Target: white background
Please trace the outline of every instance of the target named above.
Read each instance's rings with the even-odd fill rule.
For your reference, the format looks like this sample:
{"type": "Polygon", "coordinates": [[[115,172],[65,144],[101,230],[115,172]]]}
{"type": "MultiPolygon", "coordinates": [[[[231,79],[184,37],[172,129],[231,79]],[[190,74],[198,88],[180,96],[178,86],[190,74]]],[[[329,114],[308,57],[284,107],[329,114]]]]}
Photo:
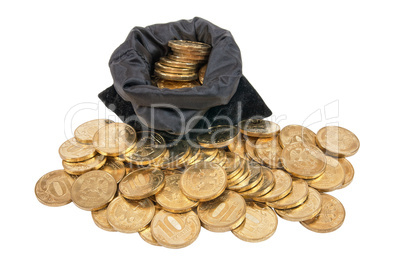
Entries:
{"type": "Polygon", "coordinates": [[[400,1],[266,1],[265,5],[251,1],[108,1],[36,1],[3,1],[0,5],[0,20],[1,116],[1,182],[0,225],[2,249],[0,267],[138,267],[147,265],[198,267],[238,267],[336,267],[358,265],[400,265],[401,218],[401,158],[400,154],[402,69],[402,6],[400,1]],[[107,63],[111,54],[133,27],[193,18],[202,17],[223,28],[230,30],[242,52],[244,74],[274,112],[272,119],[283,127],[289,124],[303,124],[315,131],[329,123],[336,123],[353,131],[360,138],[361,150],[349,159],[355,168],[355,179],[348,188],[331,193],[342,202],[346,210],[346,219],[343,226],[333,233],[319,234],[309,231],[299,224],[280,219],[276,233],[267,241],[255,244],[243,242],[230,233],[213,233],[202,229],[199,238],[188,248],[174,250],[148,245],[136,234],[109,233],[96,227],[89,212],[82,211],[72,204],[57,208],[46,207],[37,201],[34,194],[34,185],[41,176],[52,170],[62,168],[57,149],[63,141],[72,136],[72,130],[81,123],[99,117],[114,117],[98,100],[97,94],[113,83],[107,63]]]}

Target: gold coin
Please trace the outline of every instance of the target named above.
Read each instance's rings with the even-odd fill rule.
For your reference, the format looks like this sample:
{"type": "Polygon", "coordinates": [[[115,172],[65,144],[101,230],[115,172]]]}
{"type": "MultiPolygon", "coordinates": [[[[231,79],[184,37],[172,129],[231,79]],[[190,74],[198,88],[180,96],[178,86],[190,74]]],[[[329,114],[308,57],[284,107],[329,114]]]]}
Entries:
{"type": "Polygon", "coordinates": [[[241,182],[247,178],[250,174],[250,168],[249,161],[245,160],[242,161],[243,165],[242,170],[240,173],[229,179],[228,180],[228,187],[235,185],[241,182]]]}
{"type": "Polygon", "coordinates": [[[198,75],[199,80],[201,84],[201,86],[204,82],[204,79],[207,67],[207,64],[203,65],[199,70],[198,75]]]}
{"type": "Polygon", "coordinates": [[[115,123],[111,120],[107,119],[96,119],[84,123],[79,126],[75,129],[74,134],[75,137],[78,142],[83,143],[92,144],[94,135],[99,129],[108,124],[113,123],[115,123]]]}
{"type": "Polygon", "coordinates": [[[117,188],[117,184],[113,176],[105,171],[95,170],[86,173],[77,178],[72,186],[72,200],[76,206],[84,210],[98,210],[104,207],[114,198],[117,188]]]}
{"type": "Polygon", "coordinates": [[[345,210],[342,204],[339,200],[332,196],[327,194],[321,194],[322,202],[321,210],[319,214],[314,218],[310,220],[300,222],[303,226],[312,231],[320,233],[326,233],[334,231],[340,227],[343,223],[345,218],[345,210]]]}
{"type": "Polygon", "coordinates": [[[109,205],[107,209],[107,217],[108,221],[113,228],[117,231],[125,233],[133,233],[138,232],[144,229],[151,221],[154,216],[155,212],[155,207],[152,201],[147,198],[140,200],[127,200],[123,197],[119,196],[112,201],[109,205]]]}
{"type": "Polygon", "coordinates": [[[259,164],[250,162],[250,174],[242,181],[237,184],[226,187],[230,190],[239,191],[245,191],[250,189],[254,187],[261,181],[263,176],[261,167],[259,164]]]}
{"type": "Polygon", "coordinates": [[[274,186],[271,190],[271,191],[264,195],[260,196],[253,197],[254,200],[260,202],[273,202],[281,199],[288,195],[291,191],[292,189],[292,180],[291,176],[287,173],[281,170],[275,169],[276,170],[272,170],[272,172],[274,176],[274,186]]]}
{"type": "Polygon", "coordinates": [[[202,154],[203,158],[202,156],[203,161],[209,162],[213,160],[217,155],[219,151],[218,149],[208,149],[202,148],[201,150],[202,154]]]}
{"type": "Polygon", "coordinates": [[[176,55],[182,54],[185,56],[191,57],[194,56],[202,57],[206,57],[210,55],[210,51],[208,50],[192,50],[180,48],[181,49],[175,48],[171,48],[172,52],[176,55]]]}
{"type": "Polygon", "coordinates": [[[84,161],[78,162],[68,162],[63,160],[62,163],[64,170],[68,173],[74,175],[80,175],[92,170],[96,170],[102,167],[105,163],[107,159],[104,155],[99,155],[99,154],[95,156],[94,157],[84,161]]]}
{"type": "Polygon", "coordinates": [[[191,59],[185,56],[173,54],[169,54],[167,57],[171,60],[183,62],[188,63],[198,64],[197,65],[203,64],[208,60],[205,60],[191,59]]]}
{"type": "Polygon", "coordinates": [[[250,189],[245,191],[239,192],[244,198],[251,198],[261,196],[266,194],[271,191],[271,190],[274,186],[275,185],[274,176],[272,172],[269,168],[265,167],[261,167],[262,178],[260,182],[254,187],[250,189]]]}
{"type": "Polygon", "coordinates": [[[74,179],[70,176],[63,170],[56,170],[48,173],[42,176],[37,182],[35,186],[35,194],[39,202],[45,205],[54,207],[61,206],[68,204],[72,201],[71,198],[71,190],[74,179]]]}
{"type": "Polygon", "coordinates": [[[277,228],[278,222],[277,216],[269,206],[265,204],[259,203],[250,202],[246,202],[246,214],[244,222],[237,228],[231,231],[233,234],[240,239],[247,242],[259,242],[264,241],[271,237],[275,232],[277,228]]]}
{"type": "Polygon", "coordinates": [[[215,163],[223,167],[225,163],[227,158],[226,153],[223,149],[219,149],[218,152],[217,156],[210,162],[215,163]]]}
{"type": "Polygon", "coordinates": [[[195,53],[190,53],[180,52],[176,50],[177,51],[172,50],[174,55],[174,56],[181,57],[190,60],[192,60],[207,61],[209,57],[209,54],[199,55],[193,54],[195,53]]]}
{"type": "Polygon", "coordinates": [[[246,155],[245,142],[244,138],[239,135],[235,140],[234,142],[228,145],[228,149],[232,152],[237,154],[242,158],[246,158],[246,155]]]}
{"type": "Polygon", "coordinates": [[[307,179],[311,179],[316,178],[324,173],[326,166],[326,158],[322,151],[315,147],[308,145],[303,142],[296,142],[298,143],[293,143],[285,147],[282,152],[281,159],[284,169],[292,175],[300,178],[307,179]]]}
{"type": "Polygon", "coordinates": [[[213,200],[206,202],[201,202],[197,209],[198,213],[202,226],[208,230],[215,232],[223,232],[232,230],[238,227],[244,220],[246,212],[246,204],[244,198],[236,192],[226,190],[222,195],[217,198],[213,200]]]}
{"type": "Polygon", "coordinates": [[[207,51],[211,50],[211,45],[204,43],[195,41],[185,40],[171,40],[168,42],[168,46],[172,48],[179,49],[189,50],[194,51],[207,51]]]}
{"type": "Polygon", "coordinates": [[[158,166],[164,169],[177,169],[181,162],[188,156],[190,152],[190,148],[189,144],[185,141],[181,140],[172,146],[168,148],[168,154],[166,154],[162,159],[161,157],[161,161],[157,163],[157,167],[158,166]]]}
{"type": "Polygon", "coordinates": [[[255,151],[258,157],[262,160],[264,164],[268,165],[271,168],[282,168],[282,165],[280,161],[280,157],[282,152],[282,148],[279,143],[277,137],[273,137],[275,138],[259,138],[256,143],[256,147],[255,151]]]}
{"type": "Polygon", "coordinates": [[[241,158],[237,154],[230,152],[226,152],[226,160],[224,165],[223,166],[223,167],[228,175],[228,180],[231,175],[232,177],[240,172],[242,163],[241,158]]]}
{"type": "Polygon", "coordinates": [[[137,165],[148,165],[156,161],[165,153],[166,149],[166,144],[164,138],[160,134],[153,132],[147,131],[137,132],[138,139],[133,149],[125,154],[126,161],[131,162],[137,165]]]}
{"type": "Polygon", "coordinates": [[[190,81],[174,81],[162,79],[159,79],[157,83],[157,86],[160,88],[176,89],[183,88],[191,88],[202,85],[196,80],[190,81]]]}
{"type": "Polygon", "coordinates": [[[95,148],[91,145],[86,144],[78,143],[75,138],[71,138],[63,143],[60,147],[59,150],[59,154],[61,158],[65,161],[70,162],[77,162],[84,161],[93,157],[97,154],[95,148]]]}
{"type": "Polygon", "coordinates": [[[336,157],[348,157],[354,155],[358,150],[360,146],[360,142],[354,133],[344,128],[336,126],[329,126],[322,128],[318,131],[316,139],[317,145],[327,154],[336,157]]]}
{"type": "Polygon", "coordinates": [[[283,210],[279,209],[275,210],[277,214],[281,217],[286,220],[293,221],[305,221],[313,218],[318,215],[321,209],[322,199],[320,193],[316,190],[310,187],[309,188],[309,193],[307,198],[305,202],[297,207],[283,210]]]}
{"type": "Polygon", "coordinates": [[[223,125],[219,126],[209,127],[208,132],[201,134],[197,136],[197,140],[200,145],[205,148],[222,148],[227,146],[232,143],[238,134],[239,132],[238,128],[237,128],[233,126],[226,125],[223,125]]]}
{"type": "Polygon", "coordinates": [[[193,165],[186,169],[181,178],[179,182],[179,186],[184,195],[193,200],[203,201],[207,201],[215,198],[222,194],[225,189],[227,185],[227,178],[226,173],[222,167],[214,163],[208,162],[200,162],[194,165],[193,165]]]}
{"type": "Polygon", "coordinates": [[[129,151],[134,147],[136,139],[136,132],[132,127],[127,124],[121,123],[112,123],[106,125],[98,130],[95,134],[93,140],[93,144],[95,148],[100,154],[108,156],[117,156],[125,153],[129,151]]]}
{"type": "Polygon", "coordinates": [[[102,209],[94,211],[91,212],[93,220],[98,227],[106,231],[115,232],[115,230],[109,223],[107,219],[107,207],[102,209]]]}
{"type": "Polygon", "coordinates": [[[169,80],[182,81],[192,81],[197,79],[198,78],[198,74],[196,73],[186,74],[168,73],[162,72],[155,69],[154,71],[155,75],[163,79],[169,80]]]}
{"type": "Polygon", "coordinates": [[[148,167],[146,168],[142,168],[132,172],[123,178],[119,185],[119,190],[125,198],[130,199],[137,200],[146,198],[155,194],[159,192],[163,188],[165,184],[164,175],[160,169],[152,167],[148,167]]]}
{"type": "Polygon", "coordinates": [[[310,187],[312,187],[322,192],[332,191],[341,187],[345,180],[345,174],[342,167],[338,161],[338,160],[329,156],[326,156],[327,162],[326,168],[323,174],[317,178],[310,180],[306,180],[310,187]]]}
{"type": "Polygon", "coordinates": [[[284,128],[281,131],[279,135],[279,142],[282,147],[283,148],[292,143],[298,142],[302,142],[308,144],[306,145],[316,146],[315,137],[316,139],[316,134],[312,131],[306,127],[305,127],[298,125],[289,125],[284,128]]]}
{"type": "Polygon", "coordinates": [[[163,246],[169,248],[182,248],[187,246],[193,243],[197,238],[200,232],[201,226],[198,217],[195,212],[191,211],[184,213],[177,214],[162,210],[157,213],[152,221],[151,226],[151,231],[153,236],[158,243],[163,246]]]}
{"type": "Polygon", "coordinates": [[[187,161],[187,164],[189,164],[193,162],[199,157],[201,153],[201,149],[198,147],[192,147],[190,148],[189,157],[187,161]]]}
{"type": "Polygon", "coordinates": [[[159,60],[160,63],[166,66],[172,67],[183,68],[187,68],[196,70],[198,66],[198,64],[197,63],[187,62],[182,62],[170,59],[167,57],[161,57],[159,60]]]}
{"type": "Polygon", "coordinates": [[[351,163],[345,158],[339,158],[338,161],[341,165],[343,169],[345,174],[345,178],[344,183],[340,186],[340,190],[342,188],[344,188],[349,185],[352,181],[354,176],[354,169],[351,163]]]}
{"type": "Polygon", "coordinates": [[[124,162],[125,170],[126,171],[125,174],[127,175],[132,172],[140,168],[140,167],[137,166],[133,164],[128,162],[124,162]]]}
{"type": "Polygon", "coordinates": [[[194,68],[186,68],[172,67],[166,66],[158,62],[156,62],[155,65],[155,70],[157,70],[161,72],[179,74],[190,74],[194,73],[196,69],[194,68]]]}
{"type": "Polygon", "coordinates": [[[274,122],[268,121],[261,119],[247,119],[249,120],[244,120],[238,123],[241,133],[250,137],[263,137],[267,138],[275,136],[280,132],[280,126],[274,122]]]}
{"type": "Polygon", "coordinates": [[[101,170],[105,171],[112,175],[116,181],[116,183],[118,183],[122,180],[126,173],[126,169],[124,163],[122,162],[109,157],[105,163],[100,169],[101,170]]]}
{"type": "MultiPolygon", "coordinates": [[[[152,234],[151,230],[151,226],[149,225],[143,230],[138,232],[141,238],[146,242],[152,245],[157,246],[161,246],[155,239],[152,234]]],[[[156,215],[158,211],[156,211],[155,214],[156,215]]]]}
{"type": "Polygon", "coordinates": [[[304,203],[308,196],[309,190],[308,184],[302,179],[294,179],[292,183],[292,189],[290,193],[283,198],[273,202],[267,202],[268,205],[274,208],[279,209],[287,209],[296,207],[304,203]]]}
{"type": "Polygon", "coordinates": [[[256,143],[257,139],[248,137],[245,142],[246,154],[250,159],[262,165],[264,164],[260,157],[257,155],[256,150],[256,143]]]}
{"type": "Polygon", "coordinates": [[[184,195],[180,189],[179,184],[180,179],[182,174],[176,174],[165,177],[165,182],[166,180],[165,186],[160,192],[155,195],[156,202],[161,205],[163,209],[170,212],[179,213],[190,211],[194,207],[198,206],[198,201],[194,201],[189,199],[184,195]]]}

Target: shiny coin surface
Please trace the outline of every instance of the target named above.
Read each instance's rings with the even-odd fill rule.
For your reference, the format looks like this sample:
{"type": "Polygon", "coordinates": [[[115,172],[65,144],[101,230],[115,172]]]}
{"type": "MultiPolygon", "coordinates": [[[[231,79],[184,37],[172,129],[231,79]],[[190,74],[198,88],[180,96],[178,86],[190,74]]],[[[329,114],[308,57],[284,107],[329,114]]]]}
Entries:
{"type": "MultiPolygon", "coordinates": [[[[199,65],[202,64],[206,63],[207,60],[205,59],[192,59],[186,56],[186,55],[168,54],[168,56],[167,57],[172,60],[177,61],[188,63],[191,63],[199,65]]],[[[197,75],[198,77],[198,72],[197,75]]]]}
{"type": "Polygon", "coordinates": [[[86,173],[77,178],[72,186],[72,190],[71,192],[72,200],[76,206],[84,210],[98,210],[104,207],[114,198],[117,188],[117,184],[113,176],[105,171],[95,170],[86,173]]]}
{"type": "Polygon", "coordinates": [[[194,51],[208,51],[211,49],[211,45],[204,43],[195,41],[185,40],[171,40],[168,42],[168,46],[175,49],[178,49],[194,51]]]}
{"type": "Polygon", "coordinates": [[[105,119],[96,119],[84,123],[77,127],[74,132],[74,135],[77,141],[81,143],[85,143],[92,144],[94,135],[99,129],[108,124],[113,123],[115,123],[111,120],[105,119]]]}
{"type": "Polygon", "coordinates": [[[54,207],[61,206],[68,204],[72,201],[71,198],[71,189],[74,182],[74,179],[70,176],[63,170],[56,170],[48,173],[42,176],[38,181],[35,186],[35,194],[37,198],[41,203],[45,205],[54,207]]]}
{"type": "Polygon", "coordinates": [[[285,147],[282,152],[281,159],[284,169],[292,175],[300,178],[309,179],[317,178],[319,176],[324,173],[326,166],[326,158],[322,151],[315,147],[306,144],[302,142],[296,142],[298,143],[293,143],[285,147]]]}
{"type": "Polygon", "coordinates": [[[191,147],[190,150],[189,154],[189,158],[187,160],[187,164],[193,163],[200,155],[201,153],[201,149],[196,147],[191,147]]]}
{"type": "Polygon", "coordinates": [[[278,220],[276,215],[272,209],[268,205],[260,203],[248,202],[246,204],[246,214],[244,222],[237,228],[231,231],[233,234],[240,239],[247,242],[260,242],[266,240],[272,236],[275,232],[278,224],[278,220]]]}
{"type": "Polygon", "coordinates": [[[176,89],[183,88],[190,88],[202,85],[196,80],[190,81],[173,81],[169,80],[159,79],[157,82],[157,86],[160,88],[176,89]]]}
{"type": "Polygon", "coordinates": [[[221,125],[223,126],[218,126],[212,127],[208,129],[208,132],[198,135],[197,138],[198,143],[203,147],[208,148],[221,148],[225,147],[234,142],[234,140],[238,134],[239,132],[237,127],[226,125],[221,125]]]}
{"type": "Polygon", "coordinates": [[[227,158],[226,153],[224,150],[225,149],[219,149],[217,156],[210,162],[215,163],[223,167],[225,163],[227,158]]]}
{"type": "Polygon", "coordinates": [[[344,128],[336,126],[328,126],[319,130],[317,134],[316,141],[318,146],[327,154],[337,157],[348,157],[354,155],[358,150],[360,146],[360,143],[358,139],[355,134],[348,130],[344,128]]]}
{"type": "Polygon", "coordinates": [[[98,227],[106,231],[115,232],[115,230],[109,223],[107,219],[107,207],[100,210],[93,211],[91,212],[93,220],[98,227]]]}
{"type": "Polygon", "coordinates": [[[250,162],[249,167],[250,165],[250,174],[243,180],[237,184],[233,185],[229,185],[227,188],[231,190],[238,191],[245,191],[250,189],[256,186],[262,179],[263,175],[262,170],[260,165],[256,163],[250,162]]]}
{"type": "Polygon", "coordinates": [[[261,167],[262,177],[261,181],[254,187],[250,189],[245,191],[239,192],[244,198],[251,198],[261,196],[266,194],[271,191],[271,190],[274,186],[275,185],[274,176],[270,169],[266,167],[261,167]]]}
{"type": "Polygon", "coordinates": [[[182,174],[176,174],[165,177],[165,186],[160,192],[155,195],[156,201],[159,204],[167,211],[178,213],[186,212],[190,210],[198,205],[198,201],[194,201],[189,199],[184,195],[180,189],[179,184],[180,179],[182,174]]]}
{"type": "Polygon", "coordinates": [[[158,62],[156,62],[155,65],[155,70],[157,70],[161,72],[179,74],[191,74],[195,72],[195,69],[193,68],[182,68],[166,66],[158,62]]]}
{"type": "Polygon", "coordinates": [[[308,144],[306,145],[316,146],[315,137],[316,139],[316,134],[312,131],[306,127],[305,127],[298,125],[288,125],[282,129],[279,135],[279,142],[282,147],[283,148],[292,143],[298,142],[302,142],[308,144]]]}
{"type": "Polygon", "coordinates": [[[312,187],[322,192],[326,192],[335,190],[341,187],[345,180],[345,174],[343,169],[341,165],[338,160],[330,156],[326,156],[327,162],[326,169],[322,175],[315,179],[310,180],[306,180],[310,187],[312,187]]]}
{"type": "Polygon", "coordinates": [[[207,202],[201,202],[197,209],[199,217],[203,227],[210,231],[217,232],[223,232],[232,230],[238,227],[244,220],[246,213],[246,204],[244,198],[237,193],[232,191],[226,190],[222,195],[215,199],[207,202]]]}
{"type": "Polygon", "coordinates": [[[265,202],[273,202],[283,198],[287,195],[289,194],[292,189],[292,180],[291,176],[287,173],[281,170],[275,169],[276,170],[272,170],[272,172],[274,176],[274,186],[271,190],[271,191],[264,195],[260,196],[253,197],[254,201],[265,202]]]}
{"type": "Polygon", "coordinates": [[[192,211],[187,212],[178,214],[162,210],[157,213],[152,221],[151,226],[151,231],[153,236],[158,243],[163,246],[169,248],[182,248],[188,246],[194,242],[197,238],[200,232],[201,227],[200,222],[196,213],[192,211]]]}
{"type": "Polygon", "coordinates": [[[93,140],[93,144],[95,148],[100,154],[108,156],[117,156],[125,153],[129,151],[134,147],[136,139],[136,132],[132,127],[127,124],[121,123],[112,123],[106,125],[98,130],[95,134],[93,140]]]}
{"type": "Polygon", "coordinates": [[[133,163],[137,165],[148,165],[158,160],[165,153],[166,149],[166,144],[164,138],[159,134],[154,132],[146,131],[136,133],[138,138],[136,143],[133,149],[126,153],[125,156],[126,161],[133,163]]]}
{"type": "Polygon", "coordinates": [[[240,129],[241,133],[250,137],[265,137],[267,138],[272,137],[276,135],[280,132],[280,126],[274,122],[268,121],[261,119],[249,119],[247,120],[242,121],[237,125],[240,129]]]}
{"type": "Polygon", "coordinates": [[[182,81],[192,81],[197,79],[198,77],[198,73],[185,74],[169,73],[162,72],[158,70],[155,69],[154,71],[155,75],[163,79],[169,80],[182,81]]]}
{"type": "Polygon", "coordinates": [[[198,163],[187,168],[183,174],[179,182],[179,186],[184,195],[193,200],[203,201],[207,201],[215,198],[222,194],[225,189],[227,185],[227,178],[226,173],[222,167],[214,163],[202,161],[198,163]]]}
{"type": "Polygon", "coordinates": [[[339,200],[332,196],[327,194],[321,194],[322,201],[322,205],[320,213],[314,218],[306,221],[302,221],[301,224],[308,229],[315,232],[322,233],[326,233],[334,231],[340,227],[343,223],[345,218],[345,210],[342,204],[339,200]]]}
{"type": "Polygon", "coordinates": [[[116,181],[116,183],[118,183],[122,180],[126,173],[126,169],[124,163],[111,157],[109,157],[105,163],[100,169],[101,170],[105,171],[112,175],[116,181]]]}
{"type": "Polygon", "coordinates": [[[245,141],[243,137],[238,136],[238,138],[236,138],[234,142],[228,145],[228,149],[232,152],[237,154],[242,158],[246,158],[246,152],[245,145],[245,141]]]}
{"type": "Polygon", "coordinates": [[[273,208],[280,209],[287,209],[296,207],[300,205],[306,200],[308,196],[309,190],[308,184],[302,179],[294,179],[292,183],[292,189],[290,193],[283,198],[273,202],[267,202],[267,204],[273,208]]]}
{"type": "Polygon", "coordinates": [[[151,221],[154,216],[155,212],[155,207],[152,201],[147,198],[140,200],[128,200],[121,196],[114,199],[109,205],[107,209],[107,216],[108,222],[112,225],[115,230],[120,232],[127,233],[133,233],[138,232],[144,229],[151,221]]]}
{"type": "Polygon", "coordinates": [[[62,163],[64,170],[68,173],[74,175],[80,175],[92,170],[95,170],[101,168],[105,163],[107,159],[105,156],[99,154],[95,156],[94,157],[84,161],[78,162],[68,162],[63,160],[62,163]]]}
{"type": "Polygon", "coordinates": [[[259,138],[256,143],[256,146],[255,151],[257,155],[263,162],[265,164],[271,168],[282,168],[282,164],[280,161],[281,154],[282,152],[282,148],[280,145],[277,137],[273,137],[275,138],[259,138]]]}
{"type": "Polygon", "coordinates": [[[95,149],[92,145],[84,144],[77,142],[75,138],[71,138],[62,144],[59,149],[59,154],[62,159],[68,162],[78,162],[86,160],[91,158],[95,156],[97,153],[95,149]]]}
{"type": "Polygon", "coordinates": [[[182,62],[170,59],[167,57],[161,57],[159,60],[160,63],[166,66],[181,68],[185,68],[196,69],[198,65],[197,63],[186,62],[182,62]]]}
{"type": "Polygon", "coordinates": [[[275,210],[277,214],[281,217],[286,220],[293,221],[304,221],[309,220],[317,216],[321,209],[322,201],[321,194],[316,190],[310,187],[309,188],[309,193],[307,198],[304,203],[297,207],[283,210],[279,209],[275,210]]]}
{"type": "Polygon", "coordinates": [[[234,176],[235,175],[241,170],[241,164],[242,162],[240,156],[236,154],[231,152],[227,152],[226,155],[226,160],[223,166],[223,167],[228,175],[228,179],[230,175],[234,176]]]}
{"type": "MultiPolygon", "coordinates": [[[[151,226],[149,225],[143,230],[139,232],[138,232],[141,238],[146,242],[152,245],[157,246],[161,246],[155,239],[152,234],[151,230],[151,226]]],[[[156,215],[159,210],[155,212],[155,216],[156,215]]]]}
{"type": "Polygon", "coordinates": [[[246,154],[250,159],[262,165],[264,164],[261,158],[257,155],[256,150],[256,143],[257,139],[248,137],[246,140],[245,144],[246,154]]]}
{"type": "Polygon", "coordinates": [[[241,182],[247,178],[250,174],[250,168],[249,161],[247,160],[243,160],[242,163],[243,166],[241,170],[238,174],[228,179],[228,187],[235,185],[241,182]]]}
{"type": "Polygon", "coordinates": [[[181,140],[174,145],[168,148],[168,153],[161,158],[155,165],[164,169],[177,169],[180,164],[180,162],[186,158],[189,155],[190,151],[190,147],[187,141],[181,140]]]}
{"type": "Polygon", "coordinates": [[[165,184],[164,177],[164,173],[160,169],[152,167],[148,167],[146,168],[142,168],[134,171],[125,176],[119,185],[119,190],[124,197],[128,199],[138,200],[146,198],[155,194],[159,192],[163,188],[165,184]]]}
{"type": "Polygon", "coordinates": [[[347,186],[352,182],[354,175],[354,169],[351,163],[345,158],[339,158],[338,161],[341,165],[344,171],[345,175],[345,179],[343,184],[342,184],[340,188],[343,188],[347,186]]]}
{"type": "Polygon", "coordinates": [[[202,157],[203,161],[209,162],[213,160],[217,155],[219,151],[218,149],[207,149],[203,148],[201,149],[202,157]]]}
{"type": "Polygon", "coordinates": [[[204,82],[204,79],[207,67],[207,64],[203,65],[199,70],[198,76],[199,80],[199,81],[201,84],[201,86],[204,82]]]}

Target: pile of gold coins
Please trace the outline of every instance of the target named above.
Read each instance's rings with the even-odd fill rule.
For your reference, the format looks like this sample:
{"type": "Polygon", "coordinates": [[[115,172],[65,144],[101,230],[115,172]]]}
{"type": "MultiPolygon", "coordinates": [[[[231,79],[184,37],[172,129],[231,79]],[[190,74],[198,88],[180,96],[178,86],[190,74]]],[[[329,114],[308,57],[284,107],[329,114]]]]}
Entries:
{"type": "Polygon", "coordinates": [[[159,61],[155,63],[154,73],[157,78],[156,83],[159,88],[166,88],[173,89],[199,86],[203,84],[205,73],[206,71],[208,58],[211,50],[211,46],[207,44],[199,42],[183,40],[172,40],[167,43],[171,50],[170,54],[159,59],[159,61]]]}
{"type": "Polygon", "coordinates": [[[64,169],[53,171],[40,178],[35,187],[36,196],[41,203],[50,206],[61,206],[72,202],[79,208],[91,212],[94,223],[103,230],[127,233],[137,233],[149,244],[171,248],[182,248],[194,242],[199,235],[201,227],[213,232],[231,232],[239,239],[250,242],[264,241],[275,233],[278,222],[277,215],[286,220],[299,222],[308,229],[317,232],[330,232],[339,228],[345,219],[345,210],[340,201],[325,192],[344,188],[351,183],[354,175],[353,167],[346,158],[356,153],[359,148],[359,141],[353,133],[343,128],[335,126],[322,127],[316,134],[309,129],[299,125],[290,125],[280,129],[279,125],[269,121],[257,119],[241,121],[237,126],[218,126],[210,128],[208,132],[198,135],[196,140],[180,140],[168,145],[162,136],[154,132],[137,132],[127,124],[98,119],[81,124],[74,132],[75,137],[68,140],[61,145],[59,151],[64,169]]]}

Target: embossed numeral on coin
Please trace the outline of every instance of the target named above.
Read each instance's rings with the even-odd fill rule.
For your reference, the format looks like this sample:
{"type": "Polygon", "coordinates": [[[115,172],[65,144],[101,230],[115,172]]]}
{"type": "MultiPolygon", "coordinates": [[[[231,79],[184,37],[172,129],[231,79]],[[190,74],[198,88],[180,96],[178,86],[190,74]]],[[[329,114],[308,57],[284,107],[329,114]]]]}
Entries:
{"type": "Polygon", "coordinates": [[[176,216],[177,215],[168,215],[163,221],[159,221],[157,225],[159,227],[170,237],[172,237],[173,236],[175,232],[182,230],[184,226],[184,222],[181,218],[176,216]]]}
{"type": "Polygon", "coordinates": [[[222,203],[217,207],[216,207],[212,214],[212,217],[220,220],[221,221],[225,221],[230,217],[233,212],[235,208],[235,206],[233,205],[227,205],[226,203],[222,203]]]}

